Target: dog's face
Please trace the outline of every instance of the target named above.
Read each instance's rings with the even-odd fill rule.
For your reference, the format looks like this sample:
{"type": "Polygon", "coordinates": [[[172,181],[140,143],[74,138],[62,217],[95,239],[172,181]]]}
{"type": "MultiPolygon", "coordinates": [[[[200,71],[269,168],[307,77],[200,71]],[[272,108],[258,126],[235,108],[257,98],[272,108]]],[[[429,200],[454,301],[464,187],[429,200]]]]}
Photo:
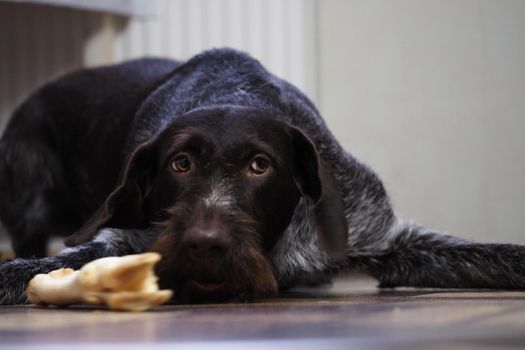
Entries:
{"type": "Polygon", "coordinates": [[[154,225],[161,231],[151,249],[162,254],[163,258],[157,268],[161,287],[174,289],[179,298],[191,301],[220,299],[233,297],[260,296],[276,293],[278,288],[271,263],[267,255],[288,225],[300,196],[307,195],[318,201],[322,188],[318,176],[318,159],[312,143],[298,130],[276,119],[268,113],[258,109],[241,107],[222,108],[197,110],[179,118],[155,139],[137,150],[130,161],[124,181],[109,199],[111,216],[104,226],[117,227],[132,227],[154,225]]]}

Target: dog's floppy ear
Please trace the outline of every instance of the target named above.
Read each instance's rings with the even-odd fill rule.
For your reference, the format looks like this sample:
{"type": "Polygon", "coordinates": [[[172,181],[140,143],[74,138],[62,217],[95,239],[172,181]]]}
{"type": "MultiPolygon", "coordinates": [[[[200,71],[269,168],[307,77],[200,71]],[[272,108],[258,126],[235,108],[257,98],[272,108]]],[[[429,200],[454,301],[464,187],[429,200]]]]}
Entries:
{"type": "Polygon", "coordinates": [[[74,233],[65,240],[66,246],[74,246],[89,241],[97,232],[102,226],[116,228],[144,228],[148,224],[143,209],[144,201],[151,189],[153,180],[155,176],[156,163],[155,140],[152,140],[137,147],[128,160],[125,168],[117,185],[98,209],[77,232],[74,233]]]}
{"type": "Polygon", "coordinates": [[[314,145],[304,133],[295,127],[290,127],[293,145],[293,173],[294,179],[299,189],[303,195],[308,195],[315,203],[320,199],[322,192],[322,187],[319,175],[319,157],[314,145]]]}
{"type": "Polygon", "coordinates": [[[345,256],[347,234],[348,230],[344,212],[344,204],[334,176],[334,170],[325,162],[320,159],[315,147],[308,137],[296,128],[292,128],[294,158],[294,176],[295,180],[303,194],[305,194],[312,198],[315,204],[315,219],[320,242],[332,261],[342,261],[345,256]]]}

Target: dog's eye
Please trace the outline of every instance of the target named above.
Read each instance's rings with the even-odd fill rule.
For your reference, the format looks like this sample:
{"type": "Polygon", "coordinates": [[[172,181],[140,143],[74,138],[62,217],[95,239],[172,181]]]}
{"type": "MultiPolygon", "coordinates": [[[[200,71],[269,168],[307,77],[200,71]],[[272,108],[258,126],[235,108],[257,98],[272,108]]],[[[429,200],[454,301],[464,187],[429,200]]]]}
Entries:
{"type": "Polygon", "coordinates": [[[250,164],[249,169],[250,173],[251,173],[255,175],[262,175],[266,173],[269,170],[270,166],[270,161],[267,157],[259,155],[254,158],[250,164]]]}
{"type": "Polygon", "coordinates": [[[177,172],[186,172],[190,170],[191,164],[190,160],[189,159],[186,155],[180,155],[173,160],[171,164],[172,169],[177,172]]]}

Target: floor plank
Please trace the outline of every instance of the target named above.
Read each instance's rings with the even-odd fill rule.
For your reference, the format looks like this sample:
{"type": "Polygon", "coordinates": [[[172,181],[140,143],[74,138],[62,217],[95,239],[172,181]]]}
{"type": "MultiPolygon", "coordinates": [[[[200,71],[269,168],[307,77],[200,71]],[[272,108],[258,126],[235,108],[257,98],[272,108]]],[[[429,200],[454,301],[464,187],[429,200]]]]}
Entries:
{"type": "Polygon", "coordinates": [[[166,305],[144,313],[115,312],[84,305],[67,308],[42,308],[31,306],[0,306],[0,348],[24,349],[38,346],[39,349],[88,348],[94,344],[99,348],[163,348],[203,349],[213,344],[213,348],[242,349],[267,349],[300,347],[304,349],[347,349],[351,348],[368,349],[481,349],[519,349],[525,347],[525,292],[413,289],[380,290],[375,288],[372,281],[351,279],[337,282],[331,289],[301,289],[276,298],[246,303],[233,303],[202,305],[166,305]]]}

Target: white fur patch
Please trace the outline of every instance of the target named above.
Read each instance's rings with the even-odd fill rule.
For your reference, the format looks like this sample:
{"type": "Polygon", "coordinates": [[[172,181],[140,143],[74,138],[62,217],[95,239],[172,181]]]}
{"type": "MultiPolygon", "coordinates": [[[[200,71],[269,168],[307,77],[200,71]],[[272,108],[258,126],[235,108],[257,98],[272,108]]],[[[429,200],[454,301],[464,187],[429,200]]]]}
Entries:
{"type": "Polygon", "coordinates": [[[213,183],[211,187],[212,187],[210,191],[203,199],[204,203],[208,208],[215,207],[223,207],[227,208],[233,206],[235,201],[231,193],[231,187],[226,184],[225,181],[219,181],[213,183]]]}
{"type": "Polygon", "coordinates": [[[110,244],[114,242],[117,238],[117,236],[114,229],[108,228],[104,228],[100,230],[99,230],[93,240],[94,242],[98,242],[106,244],[110,244]]]}

